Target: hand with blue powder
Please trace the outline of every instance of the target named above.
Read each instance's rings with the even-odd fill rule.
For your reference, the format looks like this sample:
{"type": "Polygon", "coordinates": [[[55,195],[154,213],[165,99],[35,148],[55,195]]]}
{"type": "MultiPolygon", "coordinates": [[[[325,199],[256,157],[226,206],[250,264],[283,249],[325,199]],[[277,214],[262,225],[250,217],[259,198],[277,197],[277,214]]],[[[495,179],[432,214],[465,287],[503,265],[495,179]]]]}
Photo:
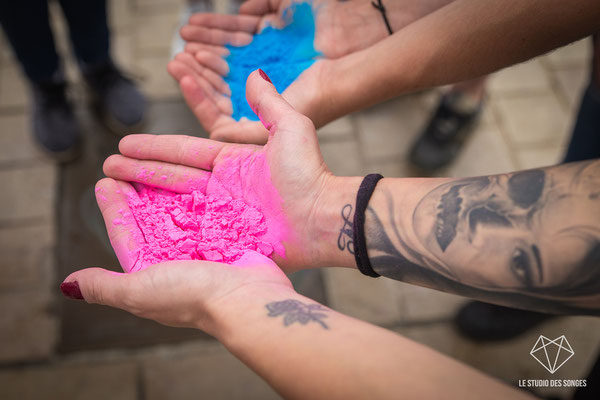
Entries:
{"type": "MultiPolygon", "coordinates": [[[[305,2],[295,2],[288,0],[249,0],[240,7],[240,15],[194,14],[180,32],[188,43],[185,52],[178,54],[167,69],[179,82],[186,101],[213,139],[244,142],[265,143],[267,132],[257,121],[244,98],[244,87],[247,76],[254,69],[261,68],[266,71],[286,100],[312,119],[317,128],[332,119],[326,108],[328,94],[323,93],[322,88],[331,75],[333,60],[376,43],[389,35],[378,11],[366,0],[343,2],[328,0],[305,2]]],[[[394,29],[399,29],[444,4],[450,0],[391,2],[387,10],[389,20],[394,29]]]]}

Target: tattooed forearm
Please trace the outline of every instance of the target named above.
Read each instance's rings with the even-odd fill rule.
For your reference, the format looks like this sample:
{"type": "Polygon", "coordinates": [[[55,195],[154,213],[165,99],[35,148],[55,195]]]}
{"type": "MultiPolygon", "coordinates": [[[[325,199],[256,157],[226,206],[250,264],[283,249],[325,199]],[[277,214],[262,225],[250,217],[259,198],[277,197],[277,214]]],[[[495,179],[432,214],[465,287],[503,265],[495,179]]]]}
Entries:
{"type": "Polygon", "coordinates": [[[370,204],[366,214],[366,230],[368,250],[373,268],[382,275],[454,293],[511,306],[551,312],[600,314],[600,160],[494,176],[458,179],[436,186],[413,206],[411,219],[404,214],[393,190],[382,189],[377,204],[370,204]]]}
{"type": "Polygon", "coordinates": [[[283,322],[286,327],[296,322],[305,325],[312,321],[318,323],[325,329],[329,329],[328,325],[322,320],[328,316],[322,313],[330,311],[325,307],[317,303],[309,304],[305,304],[297,300],[290,299],[281,301],[269,303],[265,306],[269,312],[266,316],[273,317],[283,316],[283,322]]]}
{"type": "Polygon", "coordinates": [[[341,217],[343,221],[343,225],[341,229],[339,234],[337,243],[338,249],[342,251],[347,250],[350,254],[354,254],[353,231],[353,227],[352,212],[353,208],[351,204],[346,204],[342,209],[341,213],[341,217]]]}

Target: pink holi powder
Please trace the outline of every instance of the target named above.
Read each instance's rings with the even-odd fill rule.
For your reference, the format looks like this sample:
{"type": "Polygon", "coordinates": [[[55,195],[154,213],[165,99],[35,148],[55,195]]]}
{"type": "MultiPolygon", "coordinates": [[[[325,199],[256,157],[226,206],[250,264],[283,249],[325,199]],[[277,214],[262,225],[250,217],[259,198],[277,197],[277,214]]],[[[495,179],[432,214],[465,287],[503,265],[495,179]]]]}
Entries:
{"type": "MultiPolygon", "coordinates": [[[[160,262],[175,260],[208,260],[232,264],[237,262],[250,250],[270,258],[274,252],[284,257],[285,253],[282,243],[288,231],[282,209],[281,199],[271,182],[270,172],[263,152],[250,152],[246,154],[224,159],[212,172],[208,180],[205,191],[191,188],[191,193],[180,194],[144,185],[137,185],[138,196],[128,196],[127,201],[143,237],[133,249],[130,244],[116,252],[126,272],[134,272],[160,262]]],[[[142,170],[135,177],[143,182],[154,176],[154,171],[142,170]]],[[[121,213],[124,217],[113,220],[114,225],[126,224],[131,215],[121,213]]]]}
{"type": "MultiPolygon", "coordinates": [[[[139,200],[130,197],[129,205],[140,229],[145,238],[146,243],[140,246],[138,261],[140,269],[160,262],[174,260],[205,260],[231,263],[237,260],[249,249],[270,257],[274,247],[260,238],[268,231],[263,214],[240,199],[220,198],[205,195],[197,190],[189,194],[179,194],[142,185],[139,189],[139,200]]],[[[123,222],[115,220],[115,224],[123,222]]]]}

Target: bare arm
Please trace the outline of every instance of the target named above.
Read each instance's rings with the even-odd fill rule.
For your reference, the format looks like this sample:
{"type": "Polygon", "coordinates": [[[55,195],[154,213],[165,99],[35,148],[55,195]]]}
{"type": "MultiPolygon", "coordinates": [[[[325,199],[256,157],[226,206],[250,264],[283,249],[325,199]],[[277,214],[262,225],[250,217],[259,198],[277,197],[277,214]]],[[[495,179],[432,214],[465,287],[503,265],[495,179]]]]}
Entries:
{"type": "MultiPolygon", "coordinates": [[[[380,181],[371,198],[366,214],[365,231],[369,258],[375,271],[384,276],[464,296],[514,307],[557,313],[596,314],[600,313],[600,160],[491,176],[454,179],[393,178],[380,181]]],[[[333,195],[330,205],[329,218],[338,218],[338,225],[328,231],[332,262],[354,268],[352,236],[353,198],[359,179],[346,178],[347,195],[333,195]],[[332,206],[337,203],[337,216],[332,206]]]]}
{"type": "Polygon", "coordinates": [[[315,100],[314,107],[308,113],[318,127],[338,117],[410,91],[471,79],[526,60],[594,33],[600,30],[600,3],[594,0],[585,0],[567,3],[559,0],[457,0],[418,20],[387,38],[364,50],[353,53],[327,65],[328,70],[324,76],[336,76],[335,80],[324,80],[322,90],[323,98],[315,100]]]}
{"type": "MultiPolygon", "coordinates": [[[[524,394],[482,374],[465,365],[384,329],[347,317],[296,293],[286,275],[271,259],[252,251],[248,251],[231,264],[194,260],[168,261],[121,274],[99,268],[89,268],[77,271],[68,276],[61,286],[62,293],[72,298],[119,308],[141,317],[148,318],[169,326],[196,328],[214,336],[287,399],[394,399],[399,397],[421,399],[460,398],[526,398],[524,394]]],[[[146,241],[127,201],[138,194],[129,183],[106,178],[97,183],[96,197],[105,221],[110,241],[125,270],[131,271],[128,259],[122,254],[138,254],[146,241]]]]}
{"type": "MultiPolygon", "coordinates": [[[[119,308],[167,325],[200,329],[217,338],[235,356],[245,363],[286,399],[420,399],[465,398],[514,399],[529,398],[526,394],[499,382],[461,363],[385,329],[342,315],[296,293],[285,275],[271,260],[257,253],[248,252],[232,265],[201,261],[178,261],[159,264],[131,274],[118,274],[97,268],[80,270],[67,277],[61,288],[68,297],[119,308]]],[[[105,180],[99,184],[111,202],[101,206],[106,218],[115,205],[126,207],[118,190],[126,184],[105,180]]],[[[122,231],[120,226],[110,231],[112,244],[127,238],[129,228],[122,231]]]]}
{"type": "MultiPolygon", "coordinates": [[[[368,252],[376,271],[393,278],[465,296],[518,307],[561,313],[599,313],[600,303],[600,160],[492,176],[456,179],[446,178],[387,178],[379,182],[369,204],[365,226],[368,252]]],[[[273,134],[265,147],[235,145],[184,136],[136,135],[123,139],[120,146],[123,155],[110,157],[105,164],[105,172],[113,178],[150,184],[170,190],[188,192],[191,184],[202,184],[226,171],[238,171],[243,187],[252,189],[246,197],[267,211],[266,218],[277,226],[285,226],[283,241],[285,252],[274,257],[286,271],[322,266],[356,267],[353,251],[352,235],[355,199],[362,177],[335,177],[327,169],[319,152],[314,128],[308,119],[296,113],[257,71],[249,79],[248,98],[273,134]],[[164,168],[150,180],[140,178],[139,171],[151,171],[164,168]],[[273,208],[269,195],[276,190],[282,209],[273,208]],[[241,168],[238,159],[254,159],[253,168],[241,168]],[[168,181],[158,177],[168,171],[173,176],[168,181]]]]}
{"type": "Polygon", "coordinates": [[[465,365],[389,331],[335,312],[293,292],[263,292],[235,301],[240,307],[220,309],[220,333],[216,336],[232,353],[260,375],[286,399],[389,399],[396,398],[419,399],[462,398],[530,398],[527,394],[504,385],[465,365]]]}

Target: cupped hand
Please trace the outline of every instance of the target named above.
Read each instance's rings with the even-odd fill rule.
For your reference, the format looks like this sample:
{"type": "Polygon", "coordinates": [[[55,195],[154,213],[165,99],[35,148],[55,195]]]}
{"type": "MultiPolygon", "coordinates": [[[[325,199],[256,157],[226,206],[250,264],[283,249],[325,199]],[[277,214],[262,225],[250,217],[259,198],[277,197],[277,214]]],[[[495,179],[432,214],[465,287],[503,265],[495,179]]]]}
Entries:
{"type": "MultiPolygon", "coordinates": [[[[250,121],[244,117],[237,122],[233,117],[233,106],[231,100],[231,91],[221,76],[227,75],[229,69],[226,62],[215,53],[208,51],[199,51],[195,57],[188,53],[180,53],[168,65],[168,71],[179,83],[181,91],[188,105],[203,127],[209,134],[211,139],[229,142],[263,144],[267,142],[268,132],[259,121],[250,121]]],[[[314,123],[318,124],[321,119],[327,120],[325,111],[321,106],[321,89],[328,74],[327,69],[331,67],[331,61],[325,60],[319,60],[301,74],[282,94],[285,99],[304,115],[309,115],[314,123]]],[[[227,52],[226,48],[222,48],[222,52],[227,52]]]]}
{"type": "MultiPolygon", "coordinates": [[[[282,12],[293,2],[288,0],[279,1],[251,0],[241,6],[239,15],[196,14],[191,17],[189,23],[181,29],[181,35],[187,42],[186,51],[175,56],[168,66],[169,73],[180,82],[180,87],[187,103],[211,138],[224,141],[261,144],[265,143],[268,135],[260,123],[243,118],[239,121],[234,120],[229,87],[223,79],[230,71],[225,59],[229,53],[225,45],[243,46],[250,43],[253,35],[266,25],[283,26],[282,12]]],[[[331,74],[327,73],[331,60],[367,46],[387,36],[384,25],[374,22],[379,16],[369,2],[339,2],[327,0],[311,2],[316,18],[315,48],[323,54],[322,58],[306,70],[282,93],[285,99],[299,111],[308,116],[318,125],[330,121],[321,101],[322,89],[331,74]]]]}
{"type": "Polygon", "coordinates": [[[96,303],[122,309],[141,317],[151,319],[169,326],[197,328],[214,335],[216,331],[215,320],[220,311],[234,306],[236,302],[265,291],[288,292],[293,290],[289,279],[272,260],[254,251],[247,251],[231,265],[206,261],[168,261],[141,270],[136,257],[145,240],[128,206],[128,197],[137,196],[136,190],[129,183],[106,178],[97,183],[96,189],[97,200],[105,222],[111,243],[125,273],[118,273],[99,268],[89,268],[74,272],[66,278],[60,289],[73,297],[74,284],[78,287],[82,298],[89,303],[96,303]]]}
{"type": "MultiPolygon", "coordinates": [[[[308,118],[295,111],[277,92],[274,86],[254,71],[247,81],[247,100],[269,134],[268,143],[264,146],[232,144],[205,139],[176,135],[133,135],[123,138],[119,147],[121,154],[109,157],[105,162],[104,171],[108,177],[124,181],[139,182],[181,193],[190,192],[196,189],[203,190],[210,194],[217,194],[224,190],[234,198],[241,198],[262,212],[269,230],[267,234],[272,242],[281,241],[281,247],[274,246],[276,263],[287,271],[319,266],[319,242],[317,233],[318,225],[315,219],[320,207],[322,195],[329,190],[335,179],[328,170],[320,154],[314,126],[308,118]]],[[[132,246],[120,250],[112,243],[122,264],[131,264],[126,255],[132,246]]]]}
{"type": "MultiPolygon", "coordinates": [[[[242,46],[249,44],[253,36],[266,25],[283,26],[283,11],[291,4],[293,0],[250,0],[241,5],[239,15],[224,15],[200,13],[192,15],[188,24],[181,29],[181,37],[187,41],[185,52],[179,54],[168,64],[168,71],[178,81],[187,103],[211,138],[224,141],[261,144],[266,141],[267,133],[258,123],[243,119],[239,121],[234,120],[229,88],[222,78],[228,74],[229,68],[225,59],[229,53],[225,45],[242,46]]],[[[302,73],[282,94],[286,100],[300,112],[310,117],[318,128],[339,116],[332,93],[326,89],[335,75],[335,68],[338,58],[366,48],[389,36],[381,15],[372,5],[370,0],[362,0],[341,2],[332,0],[315,0],[310,3],[314,11],[316,28],[314,46],[324,56],[302,73]]],[[[418,19],[452,0],[410,0],[387,5],[387,15],[395,31],[418,19]]]]}
{"type": "MultiPolygon", "coordinates": [[[[314,48],[330,60],[367,47],[388,36],[389,34],[379,11],[373,7],[370,0],[339,1],[335,0],[313,0],[309,2],[315,17],[315,37],[314,48]]],[[[188,23],[180,31],[182,38],[188,42],[187,51],[194,52],[198,49],[197,44],[220,46],[228,45],[243,46],[251,43],[253,35],[259,32],[266,26],[283,27],[285,23],[284,12],[292,3],[298,3],[298,0],[249,0],[241,4],[238,15],[225,15],[210,13],[198,13],[191,16],[188,23]]],[[[403,2],[402,7],[388,7],[388,14],[393,15],[394,28],[398,29],[423,15],[427,7],[422,4],[433,1],[410,0],[403,2]]]]}

